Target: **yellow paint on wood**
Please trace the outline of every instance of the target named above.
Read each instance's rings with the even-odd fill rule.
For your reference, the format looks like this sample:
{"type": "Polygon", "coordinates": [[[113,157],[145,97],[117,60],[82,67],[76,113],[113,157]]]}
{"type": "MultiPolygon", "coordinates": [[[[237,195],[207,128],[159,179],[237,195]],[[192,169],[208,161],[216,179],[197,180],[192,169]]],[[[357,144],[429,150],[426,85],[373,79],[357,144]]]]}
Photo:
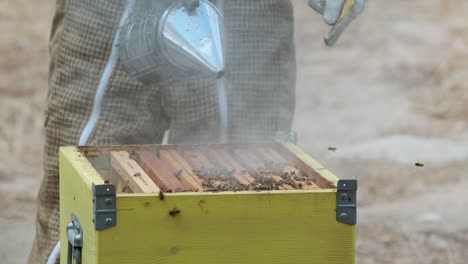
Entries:
{"type": "Polygon", "coordinates": [[[82,262],[88,264],[95,264],[97,259],[96,252],[96,234],[93,222],[93,203],[92,184],[104,184],[103,180],[97,172],[83,155],[74,147],[64,147],[60,149],[59,158],[60,190],[60,231],[61,249],[60,256],[63,263],[67,258],[67,243],[66,226],[71,220],[72,213],[78,217],[84,233],[84,246],[82,256],[82,262]]]}
{"type": "MultiPolygon", "coordinates": [[[[335,220],[336,196],[336,189],[276,191],[268,192],[178,193],[164,195],[165,199],[161,200],[158,194],[146,194],[142,193],[117,195],[117,226],[101,231],[95,231],[93,221],[92,184],[103,184],[104,181],[88,161],[73,146],[60,149],[60,207],[61,239],[62,243],[61,256],[62,261],[66,260],[67,253],[65,227],[70,220],[72,212],[79,217],[84,233],[83,264],[121,264],[125,263],[146,264],[162,263],[167,264],[247,263],[252,264],[285,264],[326,263],[353,264],[355,256],[355,226],[340,223],[335,220]]],[[[335,184],[338,180],[332,173],[325,173],[323,167],[293,145],[286,144],[287,148],[309,166],[313,168],[323,177],[335,184]]]]}
{"type": "Polygon", "coordinates": [[[126,194],[118,196],[118,226],[98,233],[98,254],[98,263],[103,264],[137,263],[142,264],[159,263],[174,264],[219,263],[228,264],[241,263],[258,264],[262,263],[279,264],[332,263],[349,264],[354,263],[355,227],[335,221],[335,192],[330,190],[318,191],[293,191],[229,193],[195,193],[167,194],[165,199],[161,200],[156,196],[146,196],[126,194]],[[175,208],[181,213],[173,216],[168,213],[175,208]]]}

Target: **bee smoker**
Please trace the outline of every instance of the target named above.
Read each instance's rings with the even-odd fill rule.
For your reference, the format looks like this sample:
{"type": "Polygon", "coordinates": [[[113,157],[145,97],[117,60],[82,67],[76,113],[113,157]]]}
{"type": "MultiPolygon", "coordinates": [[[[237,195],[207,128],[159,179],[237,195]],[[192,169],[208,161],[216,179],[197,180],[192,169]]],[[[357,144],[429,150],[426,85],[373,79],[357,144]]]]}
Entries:
{"type": "Polygon", "coordinates": [[[224,42],[223,21],[221,13],[216,6],[207,0],[189,0],[161,1],[154,1],[152,6],[146,10],[135,9],[121,29],[118,42],[120,63],[125,71],[133,78],[146,83],[152,83],[169,78],[191,74],[202,74],[218,77],[223,75],[225,66],[223,40],[224,42]]]}

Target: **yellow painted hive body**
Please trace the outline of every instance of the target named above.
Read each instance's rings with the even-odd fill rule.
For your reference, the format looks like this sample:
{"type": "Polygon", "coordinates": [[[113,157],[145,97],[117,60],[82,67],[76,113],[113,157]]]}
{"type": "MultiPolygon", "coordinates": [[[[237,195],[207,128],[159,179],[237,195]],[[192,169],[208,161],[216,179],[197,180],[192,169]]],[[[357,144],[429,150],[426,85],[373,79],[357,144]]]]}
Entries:
{"type": "MultiPolygon", "coordinates": [[[[102,230],[97,230],[93,221],[93,185],[108,186],[110,169],[109,152],[138,147],[63,147],[60,151],[60,213],[61,235],[61,261],[66,263],[68,250],[66,226],[70,223],[72,214],[78,218],[83,232],[82,264],[116,264],[127,263],[144,264],[249,263],[253,264],[268,263],[285,264],[302,263],[329,263],[350,264],[355,262],[355,226],[337,221],[337,189],[338,179],[296,146],[289,144],[275,144],[292,154],[326,183],[327,188],[303,190],[252,191],[230,192],[202,192],[156,193],[126,193],[118,191],[116,195],[116,218],[113,226],[102,230]]],[[[153,148],[158,146],[145,146],[142,148],[153,148]]]]}

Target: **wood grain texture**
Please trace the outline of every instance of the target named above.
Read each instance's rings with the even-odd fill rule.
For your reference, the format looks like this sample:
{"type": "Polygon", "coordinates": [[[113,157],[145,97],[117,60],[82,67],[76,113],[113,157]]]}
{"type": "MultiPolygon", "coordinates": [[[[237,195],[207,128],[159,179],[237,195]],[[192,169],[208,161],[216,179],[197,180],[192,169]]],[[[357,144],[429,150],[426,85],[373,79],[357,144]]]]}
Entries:
{"type": "Polygon", "coordinates": [[[119,173],[111,168],[109,173],[110,177],[109,183],[113,184],[115,186],[116,192],[117,193],[130,192],[134,192],[127,187],[126,188],[126,184],[123,180],[122,177],[120,177],[119,173]]]}
{"type": "Polygon", "coordinates": [[[164,161],[160,159],[157,155],[150,151],[135,151],[137,158],[138,163],[151,178],[156,184],[159,188],[165,192],[170,191],[176,192],[180,192],[185,191],[184,187],[164,161]]]}
{"type": "MultiPolygon", "coordinates": [[[[295,164],[289,161],[289,162],[280,154],[275,151],[274,149],[267,147],[261,147],[256,151],[260,157],[261,157],[267,161],[271,161],[276,162],[282,164],[284,164],[284,168],[283,172],[288,174],[293,175],[301,176],[301,174],[305,173],[308,179],[309,175],[304,171],[302,171],[295,166],[291,165],[291,164],[295,164]]],[[[295,181],[296,185],[301,185],[303,189],[308,190],[321,189],[318,185],[311,181],[308,181],[307,184],[302,183],[299,181],[295,181]]],[[[313,179],[313,177],[309,178],[313,179]]]]}
{"type": "Polygon", "coordinates": [[[296,145],[292,143],[285,143],[280,145],[275,145],[275,149],[282,154],[288,160],[292,160],[297,159],[301,162],[296,162],[298,167],[311,175],[315,175],[317,185],[323,189],[336,189],[339,178],[337,177],[318,162],[303,151],[296,145]],[[284,150],[290,151],[289,153],[285,153],[284,150]]]}
{"type": "Polygon", "coordinates": [[[180,147],[176,149],[180,154],[187,162],[192,168],[193,169],[197,170],[208,169],[216,169],[216,166],[212,163],[211,163],[209,159],[201,153],[197,149],[193,148],[184,148],[180,147]]]}
{"type": "Polygon", "coordinates": [[[98,233],[98,241],[104,241],[98,245],[98,260],[100,264],[121,264],[125,263],[152,264],[156,263],[177,264],[217,263],[230,264],[246,263],[253,264],[294,264],[319,263],[354,264],[355,227],[337,222],[335,218],[335,191],[319,191],[291,191],[205,194],[201,193],[185,193],[167,194],[165,199],[161,201],[155,197],[127,194],[119,195],[117,205],[119,224],[114,228],[98,233]],[[181,213],[173,217],[168,213],[176,207],[181,213]]]}
{"type": "Polygon", "coordinates": [[[158,187],[143,169],[139,165],[134,159],[130,158],[130,154],[125,151],[111,151],[110,154],[111,162],[111,166],[113,170],[118,177],[117,182],[122,181],[127,186],[135,193],[159,193],[160,189],[158,187]]]}
{"type": "Polygon", "coordinates": [[[235,158],[227,151],[219,149],[220,150],[216,150],[216,154],[228,162],[232,168],[233,169],[239,172],[239,174],[243,177],[250,183],[254,181],[256,181],[239,162],[235,160],[235,158]]]}
{"type": "Polygon", "coordinates": [[[228,155],[220,151],[212,149],[207,149],[203,151],[206,157],[209,157],[210,161],[216,163],[218,167],[231,172],[233,177],[240,183],[246,185],[250,184],[253,180],[247,173],[242,173],[242,169],[236,168],[235,164],[233,164],[233,162],[228,155]],[[244,176],[247,174],[247,177],[244,176]]]}
{"type": "Polygon", "coordinates": [[[60,257],[64,263],[67,258],[67,241],[66,226],[71,220],[72,213],[78,217],[82,228],[85,235],[83,236],[84,242],[82,261],[84,263],[93,264],[97,263],[96,233],[93,222],[92,184],[104,184],[104,181],[83,155],[77,151],[76,147],[61,147],[59,154],[60,196],[60,239],[62,244],[60,252],[60,257]]]}
{"type": "Polygon", "coordinates": [[[191,172],[193,176],[197,181],[198,183],[203,184],[205,180],[197,176],[193,173],[193,169],[192,167],[177,150],[173,149],[168,150],[168,151],[171,155],[187,172],[191,172]]]}
{"type": "Polygon", "coordinates": [[[180,181],[184,185],[185,189],[190,190],[195,192],[204,190],[197,176],[193,174],[192,170],[186,170],[184,166],[177,161],[171,154],[168,150],[160,150],[160,157],[162,161],[166,163],[169,169],[170,168],[172,172],[180,181]]]}
{"type": "MultiPolygon", "coordinates": [[[[233,152],[237,160],[239,160],[250,172],[254,174],[258,173],[261,168],[263,168],[265,164],[263,160],[250,150],[240,149],[234,149],[233,152]]],[[[263,173],[267,176],[268,176],[272,177],[275,181],[282,181],[282,179],[280,175],[272,173],[263,173]]],[[[294,187],[288,184],[282,184],[280,189],[289,190],[294,190],[294,187]]]]}

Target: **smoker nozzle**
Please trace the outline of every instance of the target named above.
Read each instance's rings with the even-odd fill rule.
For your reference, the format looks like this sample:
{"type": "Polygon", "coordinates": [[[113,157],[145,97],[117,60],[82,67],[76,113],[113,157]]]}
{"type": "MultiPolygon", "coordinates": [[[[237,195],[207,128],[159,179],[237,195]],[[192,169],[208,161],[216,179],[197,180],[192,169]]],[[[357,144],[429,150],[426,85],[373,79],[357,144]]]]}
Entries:
{"type": "Polygon", "coordinates": [[[174,2],[162,12],[154,8],[143,14],[135,13],[130,20],[122,27],[119,42],[119,54],[122,67],[134,78],[147,83],[156,82],[162,79],[185,74],[203,74],[218,77],[224,75],[225,66],[224,49],[224,30],[223,19],[218,9],[207,0],[179,0],[174,2]]]}

